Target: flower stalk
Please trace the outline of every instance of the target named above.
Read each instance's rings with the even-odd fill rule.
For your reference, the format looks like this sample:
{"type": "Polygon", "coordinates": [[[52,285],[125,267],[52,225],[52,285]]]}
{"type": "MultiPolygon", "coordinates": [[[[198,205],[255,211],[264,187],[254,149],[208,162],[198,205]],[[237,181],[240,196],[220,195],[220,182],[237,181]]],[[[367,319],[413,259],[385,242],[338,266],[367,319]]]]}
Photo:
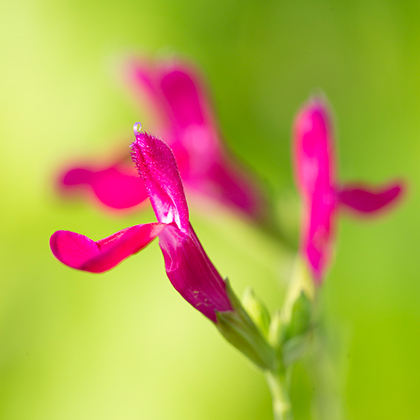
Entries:
{"type": "Polygon", "coordinates": [[[272,399],[273,415],[274,420],[293,420],[293,415],[292,408],[289,396],[287,382],[284,374],[279,372],[268,371],[265,375],[266,380],[271,394],[272,399]]]}
{"type": "Polygon", "coordinates": [[[313,324],[312,320],[315,290],[313,282],[303,261],[297,257],[282,311],[277,311],[272,319],[268,335],[269,342],[276,349],[277,363],[277,369],[265,372],[265,377],[271,394],[274,420],[293,420],[293,413],[289,393],[289,385],[294,363],[305,355],[312,337],[313,324]]]}
{"type": "Polygon", "coordinates": [[[246,292],[241,303],[226,280],[226,291],[232,306],[232,311],[224,312],[217,312],[217,321],[216,326],[225,339],[240,351],[258,367],[264,373],[272,398],[274,420],[293,420],[292,406],[289,396],[289,385],[294,363],[306,354],[312,337],[315,287],[305,263],[298,257],[282,311],[278,311],[271,317],[265,305],[249,288],[246,292]]]}

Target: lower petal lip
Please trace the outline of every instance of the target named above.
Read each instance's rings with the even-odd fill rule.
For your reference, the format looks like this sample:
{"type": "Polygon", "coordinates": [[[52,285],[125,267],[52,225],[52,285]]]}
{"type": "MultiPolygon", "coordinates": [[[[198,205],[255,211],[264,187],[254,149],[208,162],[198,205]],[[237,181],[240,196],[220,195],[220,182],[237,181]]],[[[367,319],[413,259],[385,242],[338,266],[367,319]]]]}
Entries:
{"type": "Polygon", "coordinates": [[[150,223],[152,224],[137,225],[123,230],[96,242],[85,236],[71,231],[57,231],[51,236],[50,243],[51,249],[55,257],[67,266],[80,270],[96,273],[100,273],[111,269],[130,256],[138,252],[145,247],[159,235],[166,226],[165,224],[157,223],[150,223]]]}

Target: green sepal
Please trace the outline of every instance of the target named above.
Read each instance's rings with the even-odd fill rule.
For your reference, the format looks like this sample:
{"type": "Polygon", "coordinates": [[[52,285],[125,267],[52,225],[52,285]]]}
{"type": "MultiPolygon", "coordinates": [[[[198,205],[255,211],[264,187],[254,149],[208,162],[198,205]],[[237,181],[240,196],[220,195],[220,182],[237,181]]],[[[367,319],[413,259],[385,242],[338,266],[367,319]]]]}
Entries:
{"type": "Polygon", "coordinates": [[[311,313],[312,303],[303,290],[299,296],[296,300],[293,305],[289,323],[285,331],[284,337],[282,339],[283,342],[295,337],[305,334],[310,329],[311,321],[311,313]]]}
{"type": "Polygon", "coordinates": [[[281,310],[276,310],[271,318],[271,322],[269,327],[268,340],[271,345],[275,348],[280,348],[284,337],[286,328],[282,314],[281,310]]]}
{"type": "Polygon", "coordinates": [[[305,292],[301,291],[301,293],[292,305],[291,310],[287,318],[285,313],[278,311],[274,313],[271,321],[268,338],[270,343],[276,350],[278,365],[285,368],[299,359],[305,354],[311,337],[311,313],[312,303],[305,292]]]}
{"type": "Polygon", "coordinates": [[[226,290],[233,309],[232,311],[224,312],[216,312],[217,321],[216,326],[224,337],[229,342],[246,356],[256,365],[263,370],[271,370],[275,369],[277,365],[276,354],[275,350],[269,344],[262,333],[242,306],[240,301],[236,296],[231,288],[228,280],[226,280],[226,290]]]}
{"type": "Polygon", "coordinates": [[[268,310],[264,303],[256,296],[251,288],[246,288],[242,301],[244,307],[248,314],[254,322],[260,329],[266,337],[268,336],[271,318],[268,310]]]}

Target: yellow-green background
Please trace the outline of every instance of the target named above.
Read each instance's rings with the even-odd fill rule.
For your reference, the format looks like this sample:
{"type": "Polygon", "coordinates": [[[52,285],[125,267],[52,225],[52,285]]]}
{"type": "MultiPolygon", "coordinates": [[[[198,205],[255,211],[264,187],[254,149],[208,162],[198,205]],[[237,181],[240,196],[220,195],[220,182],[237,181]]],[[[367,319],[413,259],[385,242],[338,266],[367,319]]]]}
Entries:
{"type": "MultiPolygon", "coordinates": [[[[161,253],[156,243],[107,274],[95,275],[73,271],[53,259],[47,242],[53,231],[67,228],[98,239],[132,224],[155,220],[150,211],[117,219],[82,202],[64,203],[53,194],[54,173],[71,157],[107,153],[118,139],[131,139],[132,122],[141,120],[147,128],[148,116],[120,86],[114,69],[121,53],[171,51],[190,56],[199,63],[208,76],[225,136],[230,147],[261,176],[277,203],[285,225],[298,215],[291,213],[295,199],[290,160],[290,130],[294,113],[315,87],[324,91],[335,111],[341,179],[379,182],[398,175],[408,181],[408,193],[403,204],[385,217],[369,221],[340,218],[336,259],[322,290],[322,317],[330,342],[329,397],[338,396],[343,419],[420,419],[420,357],[420,203],[418,189],[420,178],[420,3],[413,1],[228,0],[196,1],[156,0],[152,1],[2,0],[0,10],[0,418],[6,420],[48,420],[271,419],[270,399],[262,375],[218,335],[213,325],[180,298],[165,277],[161,253]]],[[[249,284],[274,308],[282,299],[280,249],[265,235],[228,215],[208,217],[191,208],[192,221],[203,244],[222,274],[228,276],[239,293],[249,284]]],[[[311,419],[310,402],[320,386],[301,364],[296,370],[293,393],[297,419],[311,419]]]]}

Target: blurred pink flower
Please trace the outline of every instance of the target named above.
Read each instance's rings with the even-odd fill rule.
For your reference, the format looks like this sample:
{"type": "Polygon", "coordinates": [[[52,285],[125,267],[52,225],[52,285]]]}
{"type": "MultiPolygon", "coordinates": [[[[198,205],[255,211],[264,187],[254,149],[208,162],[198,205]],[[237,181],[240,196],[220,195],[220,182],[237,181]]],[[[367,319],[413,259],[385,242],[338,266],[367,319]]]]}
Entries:
{"type": "Polygon", "coordinates": [[[393,204],[402,196],[403,186],[402,182],[394,182],[378,187],[372,187],[361,184],[352,184],[340,186],[336,178],[336,161],[334,151],[334,142],[328,109],[323,100],[319,98],[312,98],[305,104],[296,117],[294,125],[294,165],[296,182],[303,200],[304,208],[301,246],[304,254],[308,260],[316,282],[321,283],[331,257],[331,252],[334,240],[335,228],[335,218],[339,206],[349,209],[354,213],[361,215],[374,215],[393,204]]]}
{"type": "Polygon", "coordinates": [[[132,145],[132,157],[144,183],[158,222],[138,225],[127,228],[96,242],[83,235],[68,231],[58,231],[53,234],[50,240],[51,249],[55,257],[66,265],[80,270],[98,273],[109,270],[128,257],[138,252],[159,235],[159,244],[163,253],[167,275],[175,289],[193,306],[215,323],[217,322],[215,311],[222,312],[233,310],[226,291],[225,282],[209,259],[197,237],[189,221],[189,213],[182,183],[174,156],[169,147],[162,141],[146,133],[139,133],[135,124],[136,141],[132,145]]]}
{"type": "MultiPolygon", "coordinates": [[[[188,191],[203,198],[209,198],[260,221],[265,215],[265,201],[258,185],[249,172],[242,167],[226,149],[217,125],[211,101],[197,70],[184,62],[167,60],[163,60],[153,63],[140,60],[131,60],[127,67],[127,77],[130,88],[141,101],[149,104],[157,117],[159,124],[157,130],[171,147],[176,158],[182,178],[188,191]]],[[[89,185],[99,201],[106,206],[117,209],[130,208],[142,202],[146,197],[135,175],[127,173],[124,162],[118,161],[109,166],[105,166],[95,170],[77,166],[73,167],[62,175],[60,184],[63,191],[70,191],[77,185],[89,185]]]]}

